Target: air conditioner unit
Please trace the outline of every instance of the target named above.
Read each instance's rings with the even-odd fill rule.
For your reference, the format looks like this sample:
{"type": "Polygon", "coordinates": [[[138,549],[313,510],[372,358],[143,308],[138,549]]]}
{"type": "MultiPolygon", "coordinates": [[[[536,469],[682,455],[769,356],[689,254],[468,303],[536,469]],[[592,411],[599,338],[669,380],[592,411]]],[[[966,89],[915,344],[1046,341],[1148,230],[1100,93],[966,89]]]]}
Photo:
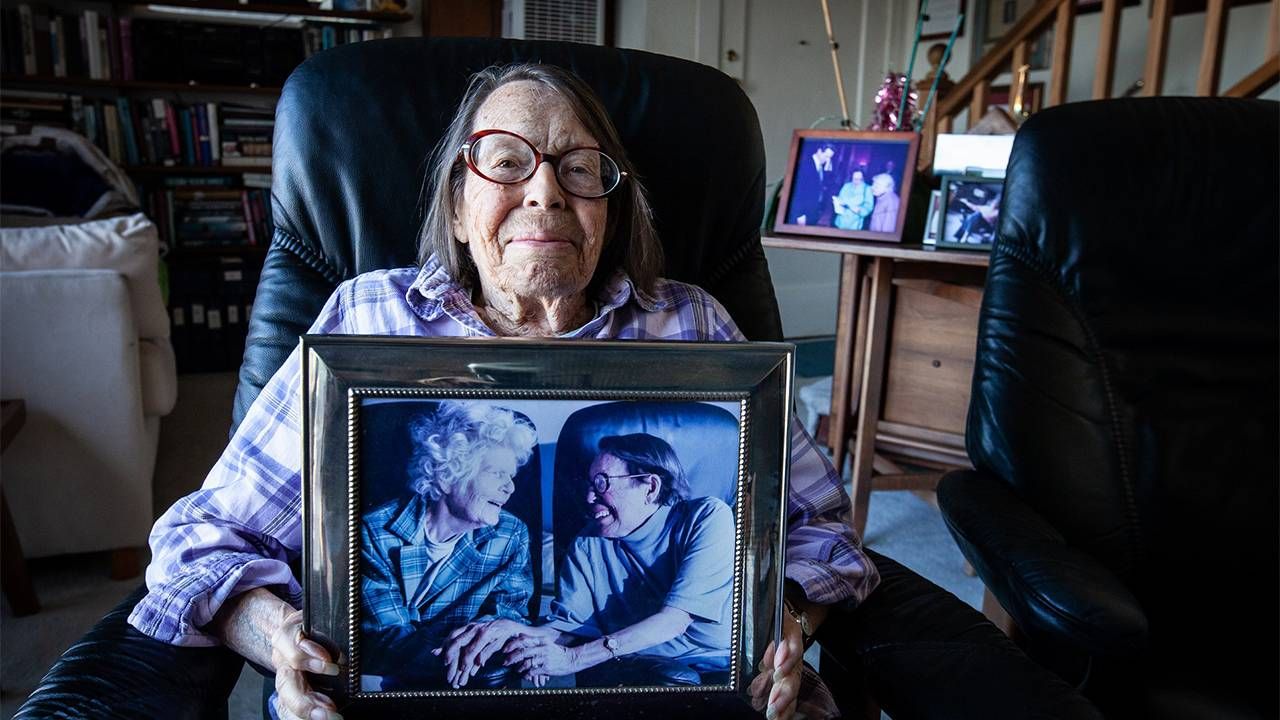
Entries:
{"type": "Polygon", "coordinates": [[[605,28],[605,0],[503,0],[503,36],[514,39],[567,41],[600,45],[604,44],[605,28]]]}

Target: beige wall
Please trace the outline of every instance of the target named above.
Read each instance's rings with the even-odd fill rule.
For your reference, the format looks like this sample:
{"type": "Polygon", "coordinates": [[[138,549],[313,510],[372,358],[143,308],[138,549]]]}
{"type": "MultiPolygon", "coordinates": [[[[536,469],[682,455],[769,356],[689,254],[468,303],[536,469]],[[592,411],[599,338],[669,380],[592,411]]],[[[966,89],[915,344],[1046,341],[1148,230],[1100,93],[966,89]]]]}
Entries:
{"type": "MultiPolygon", "coordinates": [[[[705,62],[738,77],[758,112],[767,156],[768,182],[781,181],[793,130],[808,127],[825,117],[821,127],[838,127],[840,110],[820,2],[813,0],[618,0],[616,37],[619,45],[705,62]],[[734,48],[742,58],[736,65],[725,64],[724,52],[734,48]]],[[[911,3],[880,0],[830,0],[834,33],[839,42],[842,73],[851,116],[857,125],[865,124],[874,92],[889,67],[905,70],[911,3]]],[[[766,250],[783,318],[784,333],[789,337],[834,334],[839,258],[829,253],[766,250]]]]}

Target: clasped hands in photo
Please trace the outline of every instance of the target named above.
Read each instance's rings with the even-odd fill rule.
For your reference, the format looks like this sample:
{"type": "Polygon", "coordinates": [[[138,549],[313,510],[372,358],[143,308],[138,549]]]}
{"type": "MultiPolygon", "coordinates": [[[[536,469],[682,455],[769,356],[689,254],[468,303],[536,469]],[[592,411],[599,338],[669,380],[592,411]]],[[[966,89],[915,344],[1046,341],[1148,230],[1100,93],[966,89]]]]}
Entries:
{"type": "MultiPolygon", "coordinates": [[[[446,679],[453,688],[462,688],[497,653],[505,655],[503,664],[537,687],[543,687],[550,677],[578,672],[578,649],[557,643],[560,633],[551,627],[533,627],[515,621],[502,620],[469,623],[451,632],[441,647],[431,651],[444,661],[446,679]]],[[[282,719],[341,720],[331,698],[310,689],[303,672],[337,676],[338,667],[320,645],[301,634],[301,613],[290,614],[289,621],[273,637],[279,710],[282,719]]],[[[782,644],[769,643],[757,667],[759,673],[749,685],[752,706],[771,720],[788,720],[793,716],[800,690],[804,647],[800,626],[784,614],[782,644]]]]}

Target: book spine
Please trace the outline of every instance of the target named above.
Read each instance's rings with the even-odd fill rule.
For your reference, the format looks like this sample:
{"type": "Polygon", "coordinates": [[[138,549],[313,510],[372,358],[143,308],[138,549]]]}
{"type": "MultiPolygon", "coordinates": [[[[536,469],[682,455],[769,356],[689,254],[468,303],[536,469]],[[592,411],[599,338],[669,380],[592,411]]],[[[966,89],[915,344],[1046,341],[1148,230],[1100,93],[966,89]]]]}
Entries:
{"type": "Polygon", "coordinates": [[[198,104],[191,107],[194,126],[193,128],[195,141],[196,164],[202,166],[208,165],[208,143],[207,122],[204,104],[198,104]]]}
{"type": "Polygon", "coordinates": [[[114,15],[110,15],[105,18],[106,41],[108,65],[110,69],[110,78],[116,80],[123,78],[122,63],[122,54],[120,44],[120,35],[118,19],[114,15]]]}
{"type": "Polygon", "coordinates": [[[56,46],[54,72],[57,77],[67,77],[69,72],[68,59],[68,52],[66,23],[63,15],[59,14],[53,19],[52,33],[54,34],[56,46]]]}
{"type": "Polygon", "coordinates": [[[242,192],[242,200],[244,217],[247,228],[247,239],[249,245],[254,246],[258,245],[258,240],[255,225],[254,215],[250,195],[250,191],[246,190],[242,192]]]}
{"type": "Polygon", "coordinates": [[[19,4],[18,9],[21,32],[21,40],[23,63],[23,72],[28,75],[34,75],[37,71],[37,67],[35,47],[35,34],[33,13],[29,4],[19,4]]]}
{"type": "Polygon", "coordinates": [[[124,17],[118,19],[120,40],[122,79],[126,81],[131,81],[135,80],[133,45],[132,18],[124,17]]]}
{"type": "Polygon", "coordinates": [[[103,109],[106,140],[108,149],[108,155],[112,161],[118,165],[125,164],[121,147],[120,128],[117,107],[111,104],[104,104],[103,109]]]}
{"type": "Polygon", "coordinates": [[[108,39],[108,33],[106,18],[100,16],[98,30],[100,59],[99,57],[99,65],[101,69],[102,79],[111,80],[116,78],[112,75],[108,39]]]}
{"type": "Polygon", "coordinates": [[[178,125],[178,118],[173,106],[169,101],[163,100],[166,124],[169,136],[171,157],[178,161],[182,159],[182,148],[181,137],[178,125]]]}
{"type": "Polygon", "coordinates": [[[84,10],[81,17],[82,23],[81,28],[85,46],[85,53],[88,63],[89,79],[103,79],[101,63],[101,56],[100,41],[98,31],[98,13],[93,10],[84,10]]]}
{"type": "Polygon", "coordinates": [[[221,154],[220,139],[219,118],[217,104],[210,101],[207,105],[208,130],[209,142],[208,146],[210,151],[211,160],[210,164],[215,165],[219,164],[221,154]]]}
{"type": "Polygon", "coordinates": [[[189,166],[195,165],[195,154],[192,141],[193,139],[191,120],[191,113],[189,108],[181,108],[178,112],[178,123],[181,134],[182,154],[183,164],[189,166]]]}
{"type": "Polygon", "coordinates": [[[128,98],[121,97],[116,99],[116,109],[120,127],[120,131],[126,162],[130,165],[136,165],[140,163],[137,145],[132,120],[132,115],[128,98]]]}

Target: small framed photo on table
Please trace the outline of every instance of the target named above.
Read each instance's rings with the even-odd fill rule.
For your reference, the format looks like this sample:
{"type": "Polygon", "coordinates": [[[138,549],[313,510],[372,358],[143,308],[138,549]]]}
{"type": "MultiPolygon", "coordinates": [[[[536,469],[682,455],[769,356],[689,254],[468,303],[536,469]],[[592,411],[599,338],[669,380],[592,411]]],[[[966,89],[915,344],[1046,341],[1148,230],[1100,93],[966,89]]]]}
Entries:
{"type": "Polygon", "coordinates": [[[606,716],[643,710],[672,716],[755,717],[748,690],[766,646],[780,636],[793,346],[777,343],[548,342],[502,339],[305,336],[302,340],[303,402],[304,630],[339,658],[340,676],[311,679],[348,717],[553,718],[606,716]],[[678,614],[689,623],[644,622],[660,612],[678,614]]]}
{"type": "Polygon", "coordinates": [[[940,247],[989,251],[995,242],[1003,193],[1004,179],[978,175],[948,175],[943,177],[941,191],[941,219],[936,244],[940,247]]]}
{"type": "Polygon", "coordinates": [[[840,130],[796,130],[793,136],[774,229],[776,233],[893,242],[901,242],[920,136],[912,132],[880,132],[840,130]]]}

